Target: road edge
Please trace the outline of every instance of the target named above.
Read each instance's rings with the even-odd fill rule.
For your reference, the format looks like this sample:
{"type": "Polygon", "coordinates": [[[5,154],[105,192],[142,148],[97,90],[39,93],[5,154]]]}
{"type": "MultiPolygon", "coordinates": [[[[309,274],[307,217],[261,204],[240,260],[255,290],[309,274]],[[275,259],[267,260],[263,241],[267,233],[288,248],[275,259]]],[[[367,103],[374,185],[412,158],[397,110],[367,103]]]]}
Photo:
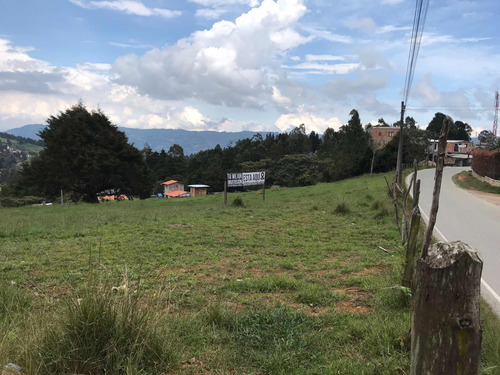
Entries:
{"type": "MultiPolygon", "coordinates": [[[[500,316],[500,297],[489,285],[482,277],[481,280],[481,295],[499,318],[500,316]]],[[[442,241],[449,242],[436,225],[435,225],[433,234],[442,241]]],[[[419,209],[422,216],[427,226],[429,221],[429,217],[425,213],[419,204],[419,209]]],[[[406,186],[409,186],[409,182],[414,174],[412,172],[406,177],[405,182],[406,186]]],[[[412,191],[410,191],[410,195],[412,196],[412,191]]]]}

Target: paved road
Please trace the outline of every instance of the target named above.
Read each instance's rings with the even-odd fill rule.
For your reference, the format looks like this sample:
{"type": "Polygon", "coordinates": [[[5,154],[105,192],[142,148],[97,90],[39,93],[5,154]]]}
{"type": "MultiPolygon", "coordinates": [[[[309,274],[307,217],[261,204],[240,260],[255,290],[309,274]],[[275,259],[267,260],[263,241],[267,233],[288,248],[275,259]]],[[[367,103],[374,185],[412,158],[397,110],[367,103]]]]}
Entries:
{"type": "MultiPolygon", "coordinates": [[[[435,236],[441,240],[450,241],[460,240],[477,249],[483,262],[482,285],[481,293],[500,316],[500,207],[478,195],[459,188],[452,182],[452,176],[465,170],[469,170],[469,167],[445,167],[443,176],[437,221],[434,232],[435,236]]],[[[418,177],[421,181],[420,208],[424,218],[427,222],[432,202],[432,193],[434,182],[434,169],[418,171],[418,177]]]]}

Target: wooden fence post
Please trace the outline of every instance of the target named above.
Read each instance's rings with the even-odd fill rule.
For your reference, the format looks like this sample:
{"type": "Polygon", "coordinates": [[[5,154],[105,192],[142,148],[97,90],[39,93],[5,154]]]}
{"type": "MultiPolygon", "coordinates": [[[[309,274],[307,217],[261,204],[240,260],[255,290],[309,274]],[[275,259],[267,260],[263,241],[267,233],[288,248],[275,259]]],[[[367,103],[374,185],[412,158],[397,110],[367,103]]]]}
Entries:
{"type": "Polygon", "coordinates": [[[476,250],[461,241],[451,243],[439,243],[431,245],[426,256],[417,261],[415,290],[411,332],[411,375],[457,375],[461,374],[480,375],[481,334],[480,319],[480,286],[482,267],[482,262],[476,250]]]}
{"type": "Polygon", "coordinates": [[[443,170],[444,168],[444,160],[446,152],[447,139],[448,133],[453,121],[449,116],[444,119],[438,145],[438,156],[435,173],[435,182],[433,192],[433,199],[429,217],[428,225],[424,237],[424,242],[422,250],[422,258],[426,257],[428,249],[430,245],[434,228],[436,222],[439,205],[439,198],[441,186],[443,170]]]}
{"type": "Polygon", "coordinates": [[[407,244],[406,259],[402,282],[403,287],[411,288],[415,261],[417,253],[417,242],[420,225],[421,217],[420,210],[418,206],[420,190],[420,180],[417,180],[415,184],[415,192],[413,198],[413,205],[410,228],[408,241],[407,244]]]}

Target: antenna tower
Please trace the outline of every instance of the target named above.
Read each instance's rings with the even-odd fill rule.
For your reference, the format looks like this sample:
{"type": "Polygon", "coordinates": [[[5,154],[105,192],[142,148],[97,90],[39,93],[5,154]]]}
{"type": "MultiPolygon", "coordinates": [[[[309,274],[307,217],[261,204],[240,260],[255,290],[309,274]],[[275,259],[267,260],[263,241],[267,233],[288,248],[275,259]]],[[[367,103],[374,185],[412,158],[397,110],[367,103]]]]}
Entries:
{"type": "Polygon", "coordinates": [[[497,136],[498,117],[499,101],[499,95],[498,90],[495,95],[495,113],[493,125],[493,130],[492,132],[495,137],[497,136]]]}

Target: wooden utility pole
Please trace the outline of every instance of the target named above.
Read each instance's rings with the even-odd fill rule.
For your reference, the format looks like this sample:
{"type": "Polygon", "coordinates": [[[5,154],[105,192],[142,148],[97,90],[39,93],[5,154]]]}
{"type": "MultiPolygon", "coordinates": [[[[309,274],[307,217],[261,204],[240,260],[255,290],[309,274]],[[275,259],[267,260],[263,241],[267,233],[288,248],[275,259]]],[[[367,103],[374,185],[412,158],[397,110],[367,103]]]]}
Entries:
{"type": "Polygon", "coordinates": [[[481,345],[480,306],[480,290],[482,263],[476,250],[461,242],[457,241],[452,243],[438,243],[431,246],[426,256],[417,261],[411,333],[411,375],[464,375],[480,375],[481,345]]]}
{"type": "Polygon", "coordinates": [[[405,105],[403,101],[401,103],[400,132],[399,133],[399,142],[397,160],[396,173],[397,177],[396,181],[397,185],[401,187],[402,185],[402,168],[403,146],[403,127],[404,121],[405,105]]]}

